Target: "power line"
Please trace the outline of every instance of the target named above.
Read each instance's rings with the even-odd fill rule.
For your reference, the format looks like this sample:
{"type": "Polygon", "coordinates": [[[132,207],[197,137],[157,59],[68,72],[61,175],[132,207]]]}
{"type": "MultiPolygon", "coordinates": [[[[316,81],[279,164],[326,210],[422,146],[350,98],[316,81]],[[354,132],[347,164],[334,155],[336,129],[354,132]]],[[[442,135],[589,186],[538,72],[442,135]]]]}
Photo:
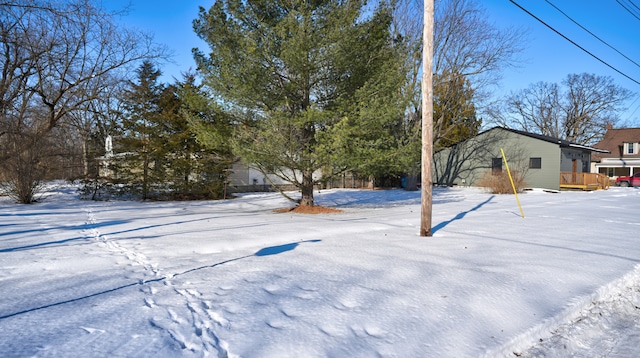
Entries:
{"type": "Polygon", "coordinates": [[[632,4],[630,5],[636,9],[632,9],[633,11],[636,15],[640,14],[640,7],[637,5],[631,0],[627,0],[626,2],[630,4],[632,4]]]}
{"type": "MultiPolygon", "coordinates": [[[[617,3],[633,16],[637,19],[640,20],[640,18],[637,13],[636,13],[623,4],[620,0],[616,0],[617,3]]],[[[632,3],[633,6],[637,7],[636,5],[632,3]]]]}
{"type": "MultiPolygon", "coordinates": [[[[627,121],[631,120],[631,119],[636,112],[640,109],[640,105],[639,103],[635,110],[630,114],[627,120],[627,121]]],[[[629,107],[632,107],[639,98],[640,100],[640,96],[637,96],[635,100],[633,101],[629,107]]]]}
{"type": "Polygon", "coordinates": [[[629,76],[606,62],[595,55],[564,35],[554,28],[533,14],[513,0],[508,0],[512,3],[541,23],[565,39],[577,47],[597,60],[608,67],[640,86],[640,82],[629,76]]]}
{"type": "Polygon", "coordinates": [[[640,11],[640,7],[633,2],[632,0],[628,0],[629,3],[634,7],[640,11]]]}
{"type": "Polygon", "coordinates": [[[583,26],[564,12],[555,5],[548,0],[544,0],[562,14],[575,24],[607,46],[615,51],[626,59],[628,60],[640,68],[640,64],[639,64],[627,56],[599,37],[583,26]]]}

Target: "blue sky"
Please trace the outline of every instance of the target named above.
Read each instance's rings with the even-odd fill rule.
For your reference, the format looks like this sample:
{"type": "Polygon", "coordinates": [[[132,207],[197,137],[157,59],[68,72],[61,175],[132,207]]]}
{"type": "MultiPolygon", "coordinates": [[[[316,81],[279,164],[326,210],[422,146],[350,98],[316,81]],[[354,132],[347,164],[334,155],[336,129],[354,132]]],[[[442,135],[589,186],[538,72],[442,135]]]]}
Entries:
{"type": "Polygon", "coordinates": [[[126,26],[137,28],[153,35],[156,42],[167,46],[173,54],[172,62],[161,64],[160,68],[163,73],[163,81],[172,83],[174,77],[180,79],[182,73],[195,68],[195,63],[191,54],[191,49],[197,47],[207,50],[207,45],[197,37],[192,28],[192,22],[198,15],[199,6],[209,8],[214,1],[194,0],[102,0],[105,7],[110,10],[122,9],[130,3],[128,14],[120,19],[126,26]]]}
{"type": "MultiPolygon", "coordinates": [[[[554,28],[610,65],[633,79],[629,79],[592,57],[539,22],[508,0],[479,0],[480,5],[485,8],[491,22],[501,28],[520,27],[528,29],[530,37],[525,44],[526,50],[520,56],[523,63],[519,68],[505,70],[498,95],[526,88],[531,84],[540,81],[560,83],[568,74],[585,72],[612,77],[617,84],[640,94],[640,85],[632,80],[640,82],[640,67],[622,56],[579,27],[548,3],[553,4],[581,25],[634,61],[640,64],[640,8],[640,0],[532,0],[514,0],[519,4],[554,28]],[[622,7],[620,2],[633,11],[637,18],[622,7]]],[[[192,29],[192,21],[197,17],[199,5],[209,9],[213,0],[132,0],[129,14],[121,20],[129,26],[133,26],[154,34],[156,42],[164,44],[174,53],[174,63],[163,64],[164,81],[171,82],[173,77],[180,78],[180,73],[196,66],[190,53],[193,47],[207,48],[205,43],[198,39],[192,29]]],[[[628,102],[629,110],[620,117],[634,126],[640,126],[640,97],[636,96],[628,102]]],[[[102,0],[111,9],[122,8],[129,0],[102,0]]]]}
{"type": "MultiPolygon", "coordinates": [[[[516,91],[538,81],[553,82],[561,82],[568,74],[584,72],[613,77],[617,84],[637,93],[628,103],[629,110],[620,117],[624,120],[629,121],[631,125],[640,126],[640,85],[622,75],[583,51],[544,25],[508,0],[485,0],[481,2],[494,23],[500,26],[520,26],[528,29],[530,37],[525,52],[521,55],[524,62],[520,68],[505,71],[503,80],[504,92],[516,91]]],[[[633,61],[640,64],[640,9],[636,8],[627,0],[619,1],[632,10],[636,10],[636,18],[626,10],[615,0],[549,0],[514,0],[533,14],[608,64],[640,83],[640,67],[627,59],[591,35],[549,4],[553,4],[572,19],[633,61]]],[[[639,6],[640,0],[630,0],[639,6]]]]}

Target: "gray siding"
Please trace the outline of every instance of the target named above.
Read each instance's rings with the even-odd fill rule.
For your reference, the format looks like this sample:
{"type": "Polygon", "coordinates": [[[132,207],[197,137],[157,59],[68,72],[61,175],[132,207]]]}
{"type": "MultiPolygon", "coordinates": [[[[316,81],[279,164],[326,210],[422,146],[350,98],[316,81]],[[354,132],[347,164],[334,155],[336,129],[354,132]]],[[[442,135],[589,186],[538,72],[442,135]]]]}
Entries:
{"type": "Polygon", "coordinates": [[[229,182],[232,186],[244,186],[251,185],[252,183],[250,178],[249,169],[245,164],[239,162],[233,164],[231,171],[228,178],[229,182]]]}
{"type": "Polygon", "coordinates": [[[434,180],[435,184],[474,186],[485,175],[491,171],[492,158],[502,158],[500,148],[504,150],[507,161],[512,172],[523,173],[528,187],[535,187],[559,190],[559,176],[561,164],[561,152],[560,145],[525,136],[499,128],[494,128],[456,146],[434,153],[434,180]],[[541,158],[541,169],[529,169],[530,158],[541,158]]]}
{"type": "MultiPolygon", "coordinates": [[[[524,150],[529,158],[533,158],[537,157],[541,158],[541,169],[528,168],[529,160],[526,158],[525,175],[525,181],[528,187],[542,188],[559,190],[561,159],[560,161],[561,150],[558,144],[551,143],[536,139],[523,136],[519,136],[522,141],[523,139],[526,143],[524,150]]],[[[512,135],[518,135],[514,133],[512,135]]]]}
{"type": "Polygon", "coordinates": [[[562,150],[561,161],[561,172],[573,172],[574,160],[576,167],[576,172],[590,172],[590,153],[586,153],[580,150],[576,149],[565,148],[562,150]]]}

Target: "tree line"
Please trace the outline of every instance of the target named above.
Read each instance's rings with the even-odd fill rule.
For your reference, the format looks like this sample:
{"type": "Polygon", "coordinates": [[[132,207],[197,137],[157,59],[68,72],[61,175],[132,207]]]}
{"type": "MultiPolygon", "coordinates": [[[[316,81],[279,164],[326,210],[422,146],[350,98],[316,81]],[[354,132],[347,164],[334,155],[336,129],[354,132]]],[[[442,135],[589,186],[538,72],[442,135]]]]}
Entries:
{"type": "MultiPolygon", "coordinates": [[[[118,13],[108,12],[93,0],[17,0],[0,4],[0,59],[3,70],[0,80],[0,182],[5,191],[24,203],[34,201],[43,181],[56,178],[84,179],[89,194],[96,195],[105,188],[149,199],[223,198],[230,166],[238,160],[295,185],[300,191],[299,205],[314,205],[313,188],[346,171],[374,179],[408,177],[408,187],[414,186],[420,167],[420,84],[422,33],[421,4],[409,0],[395,1],[217,0],[209,9],[201,8],[192,29],[209,47],[192,51],[199,68],[169,84],[160,82],[161,62],[168,54],[146,34],[117,25],[118,13]],[[104,149],[106,138],[113,139],[113,154],[104,149]]],[[[523,47],[526,30],[515,28],[498,28],[488,21],[484,9],[474,0],[445,0],[436,3],[434,47],[434,148],[443,148],[476,135],[489,122],[532,128],[531,121],[539,121],[540,113],[525,113],[536,106],[524,106],[518,97],[534,100],[535,89],[510,96],[499,109],[489,98],[502,70],[515,64],[514,60],[523,47]]],[[[551,107],[580,117],[615,123],[615,115],[630,93],[614,85],[610,79],[592,75],[594,84],[584,89],[585,101],[607,102],[592,109],[555,101],[551,107]]],[[[554,133],[578,141],[590,141],[594,137],[557,129],[554,133]]],[[[573,126],[593,126],[593,122],[584,121],[573,126]]]]}

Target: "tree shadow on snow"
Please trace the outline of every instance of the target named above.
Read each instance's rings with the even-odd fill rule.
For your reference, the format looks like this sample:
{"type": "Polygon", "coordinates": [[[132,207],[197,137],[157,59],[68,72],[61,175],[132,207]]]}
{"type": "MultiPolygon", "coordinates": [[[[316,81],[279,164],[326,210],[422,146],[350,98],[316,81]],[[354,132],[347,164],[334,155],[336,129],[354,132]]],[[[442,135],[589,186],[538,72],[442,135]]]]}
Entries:
{"type": "MultiPolygon", "coordinates": [[[[288,251],[295,249],[299,244],[299,243],[290,243],[288,244],[280,245],[276,246],[266,247],[258,251],[253,255],[257,256],[266,256],[279,254],[288,251]]],[[[318,242],[321,240],[310,240],[306,241],[301,241],[300,243],[304,242],[318,242]]]]}
{"type": "MultiPolygon", "coordinates": [[[[321,205],[332,207],[349,208],[381,208],[398,206],[403,205],[421,205],[421,191],[409,191],[402,189],[333,189],[326,191],[319,191],[317,195],[317,202],[321,205]]],[[[456,195],[456,191],[448,187],[434,187],[432,194],[434,203],[443,203],[460,201],[464,200],[464,196],[456,195]]]]}
{"type": "Polygon", "coordinates": [[[266,247],[259,250],[253,254],[234,258],[215,263],[214,264],[190,269],[179,273],[151,279],[136,281],[113,288],[79,297],[52,303],[16,312],[0,315],[0,320],[20,315],[27,313],[75,302],[113,292],[127,288],[157,282],[165,281],[174,277],[205,269],[212,268],[228,263],[245,259],[252,257],[260,257],[280,254],[285,252],[294,250],[300,243],[315,242],[319,242],[322,240],[307,240],[298,242],[281,245],[266,247]]]}
{"type": "Polygon", "coordinates": [[[453,218],[449,220],[440,223],[433,227],[432,228],[432,234],[434,234],[439,230],[443,228],[453,222],[459,220],[463,219],[468,213],[475,211],[479,209],[483,206],[491,201],[495,196],[496,195],[493,195],[483,202],[480,203],[471,209],[467,211],[459,213],[453,218]]]}

